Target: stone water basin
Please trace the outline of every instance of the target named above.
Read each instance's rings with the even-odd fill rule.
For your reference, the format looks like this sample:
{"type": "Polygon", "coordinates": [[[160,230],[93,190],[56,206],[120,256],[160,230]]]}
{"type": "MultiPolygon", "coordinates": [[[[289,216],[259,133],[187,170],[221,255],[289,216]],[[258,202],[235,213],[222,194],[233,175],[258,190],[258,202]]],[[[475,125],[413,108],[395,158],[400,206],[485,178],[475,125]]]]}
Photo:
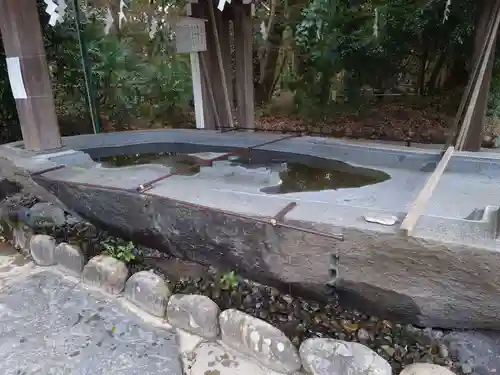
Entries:
{"type": "MultiPolygon", "coordinates": [[[[497,227],[500,161],[496,154],[467,155],[462,153],[455,155],[418,223],[413,236],[404,237],[398,233],[399,224],[439,159],[439,151],[370,144],[358,144],[312,137],[280,139],[284,136],[253,133],[212,133],[208,131],[171,130],[163,132],[135,132],[73,137],[65,139],[67,147],[89,155],[95,160],[118,155],[154,154],[160,152],[191,154],[210,152],[222,153],[271,141],[276,142],[252,149],[248,155],[256,164],[232,160],[218,162],[191,175],[179,174],[154,184],[151,190],[140,194],[127,191],[171,171],[173,167],[155,163],[118,167],[108,167],[86,160],[85,166],[73,164],[63,169],[46,173],[34,180],[55,194],[70,208],[99,224],[134,237],[137,241],[194,261],[236,271],[252,279],[319,298],[328,298],[329,289],[325,285],[333,285],[344,301],[367,311],[394,316],[418,325],[451,328],[500,328],[500,259],[497,249],[497,227]],[[336,179],[337,186],[322,185],[328,173],[339,176],[339,161],[345,168],[342,173],[355,171],[356,178],[363,176],[361,185],[349,178],[336,179]],[[282,220],[287,226],[275,226],[262,221],[256,222],[250,217],[269,220],[292,202],[297,204],[282,220]],[[317,174],[323,182],[316,186],[309,177],[306,184],[296,184],[312,167],[331,169],[317,174]],[[328,234],[343,234],[344,242],[289,226],[316,230],[328,234]],[[258,160],[270,158],[287,165],[286,173],[258,160]],[[286,191],[279,190],[286,178],[290,178],[294,189],[286,191]],[[305,171],[290,173],[295,164],[310,166],[305,171]]],[[[62,158],[53,157],[53,163],[63,163],[62,158]]]]}

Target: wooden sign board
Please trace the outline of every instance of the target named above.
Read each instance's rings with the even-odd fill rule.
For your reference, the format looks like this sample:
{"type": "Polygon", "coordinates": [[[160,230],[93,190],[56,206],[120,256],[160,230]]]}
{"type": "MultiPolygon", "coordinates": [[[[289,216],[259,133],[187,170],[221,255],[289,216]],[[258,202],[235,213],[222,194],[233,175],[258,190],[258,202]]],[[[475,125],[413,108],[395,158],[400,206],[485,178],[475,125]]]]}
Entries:
{"type": "Polygon", "coordinates": [[[176,49],[177,53],[187,53],[202,52],[207,50],[206,34],[205,25],[206,20],[198,18],[188,17],[184,17],[175,24],[176,49]]]}

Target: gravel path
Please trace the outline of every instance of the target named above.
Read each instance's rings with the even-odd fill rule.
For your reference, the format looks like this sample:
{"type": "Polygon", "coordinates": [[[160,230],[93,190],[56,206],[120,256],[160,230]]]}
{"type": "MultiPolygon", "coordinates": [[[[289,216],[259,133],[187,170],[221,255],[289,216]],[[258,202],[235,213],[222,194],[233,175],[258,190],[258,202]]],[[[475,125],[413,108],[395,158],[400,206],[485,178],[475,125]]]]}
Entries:
{"type": "Polygon", "coordinates": [[[120,305],[117,301],[106,297],[97,292],[90,292],[81,286],[49,271],[42,271],[31,264],[20,265],[19,260],[4,248],[0,252],[0,279],[3,283],[0,292],[0,374],[5,375],[30,375],[34,374],[53,375],[82,375],[87,374],[100,375],[109,374],[132,375],[138,374],[151,375],[169,374],[182,375],[178,343],[174,332],[156,329],[152,326],[144,323],[140,318],[120,305]]]}

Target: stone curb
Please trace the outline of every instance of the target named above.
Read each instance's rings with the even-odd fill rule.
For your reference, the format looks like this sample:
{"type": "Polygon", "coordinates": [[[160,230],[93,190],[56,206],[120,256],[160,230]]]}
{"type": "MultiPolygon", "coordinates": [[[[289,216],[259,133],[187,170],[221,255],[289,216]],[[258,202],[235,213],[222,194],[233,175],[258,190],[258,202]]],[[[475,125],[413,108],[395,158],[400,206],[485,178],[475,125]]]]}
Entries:
{"type": "MultiPolygon", "coordinates": [[[[79,247],[63,242],[58,244],[52,236],[31,233],[24,229],[12,227],[13,245],[22,250],[29,250],[35,262],[41,266],[55,266],[63,271],[80,278],[83,283],[96,287],[109,294],[122,295],[133,304],[152,316],[166,320],[173,328],[186,331],[208,341],[219,341],[228,347],[255,361],[262,366],[278,373],[291,375],[303,370],[312,375],[326,375],[346,373],[357,375],[392,375],[392,369],[388,362],[368,347],[362,344],[327,338],[313,338],[305,340],[298,350],[282,331],[262,320],[235,309],[221,311],[215,302],[203,295],[171,294],[166,281],[160,276],[150,271],[140,271],[129,277],[129,271],[125,263],[106,255],[99,255],[91,259],[84,266],[84,255],[79,247]]],[[[399,375],[454,375],[451,371],[442,366],[423,363],[416,363],[405,367],[399,375]]]]}
{"type": "Polygon", "coordinates": [[[207,339],[216,339],[219,335],[220,331],[219,322],[219,318],[220,310],[217,304],[208,297],[201,295],[193,295],[177,294],[172,296],[168,302],[166,313],[167,321],[177,327],[207,339]]]}
{"type": "Polygon", "coordinates": [[[127,279],[129,275],[129,271],[126,264],[112,257],[105,255],[98,255],[90,260],[84,268],[81,276],[83,283],[103,289],[106,292],[110,294],[119,294],[124,290],[127,279]]]}
{"type": "Polygon", "coordinates": [[[170,297],[171,293],[163,277],[149,271],[140,271],[131,276],[126,283],[124,294],[128,300],[144,310],[154,316],[164,318],[168,299],[170,297]]]}
{"type": "Polygon", "coordinates": [[[55,248],[54,257],[55,262],[62,270],[67,272],[74,276],[80,276],[83,270],[85,263],[85,258],[83,253],[79,246],[66,243],[62,242],[55,248]]]}
{"type": "Polygon", "coordinates": [[[41,266],[50,266],[56,264],[55,259],[56,241],[53,237],[46,235],[40,234],[36,234],[31,237],[29,243],[29,247],[31,255],[36,263],[41,266]]]}

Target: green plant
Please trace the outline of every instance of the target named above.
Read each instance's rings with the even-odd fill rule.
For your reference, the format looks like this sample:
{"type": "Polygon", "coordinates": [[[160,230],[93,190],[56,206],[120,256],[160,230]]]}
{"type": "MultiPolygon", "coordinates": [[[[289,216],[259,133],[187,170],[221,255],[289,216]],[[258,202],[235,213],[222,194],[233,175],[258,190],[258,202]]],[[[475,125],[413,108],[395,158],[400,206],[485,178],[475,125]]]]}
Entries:
{"type": "Polygon", "coordinates": [[[122,261],[126,263],[129,263],[136,260],[136,256],[137,252],[135,245],[131,242],[120,244],[116,239],[112,238],[107,238],[102,244],[104,251],[103,253],[107,255],[122,261]]]}
{"type": "Polygon", "coordinates": [[[220,281],[221,289],[226,290],[234,290],[237,288],[240,278],[240,277],[236,275],[234,271],[231,271],[226,273],[221,276],[220,281]]]}

